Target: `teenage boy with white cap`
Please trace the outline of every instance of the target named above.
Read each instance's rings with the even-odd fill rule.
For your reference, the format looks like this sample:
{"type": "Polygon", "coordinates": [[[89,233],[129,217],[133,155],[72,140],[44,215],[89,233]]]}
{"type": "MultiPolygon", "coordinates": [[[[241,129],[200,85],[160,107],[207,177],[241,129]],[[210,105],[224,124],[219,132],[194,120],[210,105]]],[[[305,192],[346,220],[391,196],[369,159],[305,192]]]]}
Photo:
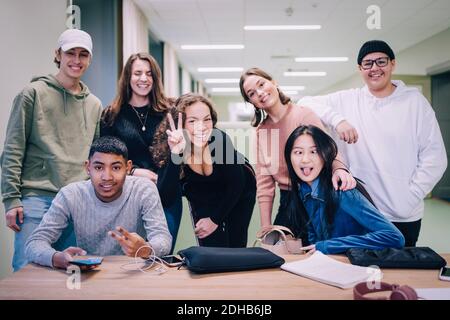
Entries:
{"type": "Polygon", "coordinates": [[[354,176],[362,179],[379,210],[402,232],[405,238],[405,246],[415,246],[420,230],[424,209],[424,198],[433,188],[441,178],[447,166],[447,156],[441,133],[433,110],[426,98],[415,88],[408,87],[401,81],[391,79],[396,63],[394,52],[386,42],[378,40],[365,42],[360,49],[357,60],[359,71],[366,85],[361,88],[340,91],[325,96],[305,97],[300,100],[299,104],[322,107],[326,104],[346,118],[355,128],[359,134],[358,142],[354,144],[345,144],[338,142],[340,150],[346,158],[350,170],[354,176]]]}
{"type": "MultiPolygon", "coordinates": [[[[35,77],[15,98],[8,123],[3,153],[1,159],[2,176],[1,189],[6,215],[6,225],[15,232],[15,244],[13,262],[13,270],[17,271],[28,263],[25,254],[25,242],[38,225],[60,188],[72,182],[87,179],[83,166],[92,142],[99,134],[99,122],[102,108],[100,100],[89,92],[88,88],[80,79],[89,66],[92,58],[92,40],[88,33],[75,29],[63,31],[58,40],[54,61],[59,69],[56,75],[35,77]]],[[[69,229],[56,246],[66,247],[73,243],[74,235],[69,229]]]]}

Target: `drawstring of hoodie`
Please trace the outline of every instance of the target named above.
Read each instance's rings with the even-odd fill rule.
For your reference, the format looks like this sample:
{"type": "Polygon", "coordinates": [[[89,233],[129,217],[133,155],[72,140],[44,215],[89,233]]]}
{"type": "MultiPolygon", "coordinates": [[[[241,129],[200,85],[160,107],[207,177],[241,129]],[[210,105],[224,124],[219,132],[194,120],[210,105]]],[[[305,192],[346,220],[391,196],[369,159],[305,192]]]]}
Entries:
{"type": "MultiPolygon", "coordinates": [[[[87,118],[86,105],[85,103],[87,94],[85,93],[83,93],[82,98],[82,105],[84,124],[85,130],[87,130],[87,118]]],[[[63,94],[64,110],[64,114],[67,115],[67,92],[64,88],[63,90],[63,94]]]]}
{"type": "Polygon", "coordinates": [[[85,127],[85,130],[87,130],[87,118],[85,102],[86,100],[86,94],[83,94],[82,103],[83,114],[85,127]]]}
{"type": "Polygon", "coordinates": [[[39,80],[43,81],[48,85],[53,87],[60,92],[62,91],[63,99],[63,107],[64,115],[68,116],[67,115],[69,111],[67,105],[69,100],[71,95],[78,103],[80,98],[82,99],[82,110],[83,114],[84,126],[85,130],[89,129],[87,125],[88,121],[87,116],[86,98],[90,95],[87,89],[80,81],[81,91],[79,94],[73,94],[65,89],[59,82],[54,75],[49,75],[42,77],[33,77],[32,82],[39,81],[39,80]]]}
{"type": "Polygon", "coordinates": [[[66,95],[66,91],[67,90],[63,89],[63,94],[64,110],[64,114],[67,115],[66,108],[67,100],[66,95]]]}

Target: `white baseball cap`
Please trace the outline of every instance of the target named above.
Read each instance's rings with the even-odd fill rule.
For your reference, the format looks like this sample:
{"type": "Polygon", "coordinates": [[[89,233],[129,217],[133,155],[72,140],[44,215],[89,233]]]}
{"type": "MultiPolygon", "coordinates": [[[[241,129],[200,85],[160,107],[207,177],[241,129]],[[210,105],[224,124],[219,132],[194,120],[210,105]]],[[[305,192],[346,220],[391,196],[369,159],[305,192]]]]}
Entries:
{"type": "Polygon", "coordinates": [[[91,36],[87,32],[77,29],[66,29],[60,36],[58,40],[57,46],[58,50],[60,47],[64,52],[73,48],[79,47],[87,50],[92,57],[92,50],[93,46],[91,36]]]}

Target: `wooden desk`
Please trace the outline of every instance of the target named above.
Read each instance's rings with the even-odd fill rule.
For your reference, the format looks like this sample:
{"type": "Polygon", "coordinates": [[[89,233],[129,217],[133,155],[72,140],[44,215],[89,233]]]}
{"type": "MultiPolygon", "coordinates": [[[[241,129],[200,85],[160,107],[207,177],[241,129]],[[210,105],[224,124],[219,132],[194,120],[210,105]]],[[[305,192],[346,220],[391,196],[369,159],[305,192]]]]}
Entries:
{"type": "MultiPolygon", "coordinates": [[[[61,270],[53,270],[31,264],[11,276],[0,281],[0,300],[7,299],[113,299],[204,300],[211,299],[224,300],[237,299],[260,300],[341,299],[353,299],[351,288],[344,290],[317,282],[277,269],[267,269],[244,272],[220,273],[201,275],[192,274],[188,270],[172,268],[167,272],[161,275],[152,275],[136,271],[124,271],[119,266],[135,260],[124,256],[111,256],[105,258],[103,263],[98,270],[81,274],[81,289],[69,290],[66,286],[66,282],[70,275],[61,270]]],[[[383,281],[390,283],[407,284],[416,288],[440,287],[441,288],[450,287],[450,282],[438,280],[438,270],[407,270],[383,269],[383,281]]],[[[285,256],[286,261],[295,261],[305,256],[285,256]]],[[[332,256],[338,260],[348,262],[346,256],[332,256]]],[[[441,255],[449,262],[450,254],[441,255]]]]}

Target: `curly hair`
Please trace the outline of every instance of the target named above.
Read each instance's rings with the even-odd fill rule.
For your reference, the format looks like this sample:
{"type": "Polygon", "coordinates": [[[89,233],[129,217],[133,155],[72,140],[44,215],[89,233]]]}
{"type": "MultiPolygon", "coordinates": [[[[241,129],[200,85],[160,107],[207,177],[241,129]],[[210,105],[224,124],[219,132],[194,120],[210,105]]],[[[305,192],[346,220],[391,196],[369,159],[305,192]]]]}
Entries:
{"type": "MultiPolygon", "coordinates": [[[[198,102],[205,104],[209,109],[214,129],[217,122],[217,113],[215,110],[211,101],[205,97],[198,94],[188,93],[179,97],[175,102],[174,107],[168,110],[169,111],[176,125],[180,113],[182,114],[183,122],[183,127],[184,129],[186,118],[186,108],[198,102]]],[[[152,146],[150,148],[150,153],[152,154],[154,163],[160,168],[166,164],[170,155],[170,151],[167,140],[167,135],[166,131],[171,128],[169,122],[167,114],[156,130],[155,133],[152,146]]]]}
{"type": "MultiPolygon", "coordinates": [[[[266,79],[273,82],[273,78],[266,72],[259,68],[250,68],[243,73],[240,77],[239,85],[241,94],[245,101],[251,103],[249,98],[246,93],[244,89],[244,83],[247,78],[251,76],[258,76],[266,79]]],[[[251,123],[252,127],[256,127],[266,119],[266,113],[262,110],[254,106],[255,115],[251,123]]],[[[284,105],[291,102],[291,98],[287,96],[277,87],[277,88],[281,102],[284,105]]]]}
{"type": "Polygon", "coordinates": [[[157,112],[166,112],[171,106],[174,100],[165,96],[163,88],[161,70],[156,60],[149,54],[144,52],[143,52],[131,54],[124,66],[119,80],[117,94],[110,106],[108,106],[103,112],[102,117],[102,121],[106,126],[113,126],[115,119],[120,112],[122,105],[129,102],[132,96],[132,91],[130,82],[132,74],[132,65],[137,59],[149,62],[150,67],[152,80],[153,80],[153,85],[148,95],[149,99],[149,108],[151,108],[157,112]]]}

